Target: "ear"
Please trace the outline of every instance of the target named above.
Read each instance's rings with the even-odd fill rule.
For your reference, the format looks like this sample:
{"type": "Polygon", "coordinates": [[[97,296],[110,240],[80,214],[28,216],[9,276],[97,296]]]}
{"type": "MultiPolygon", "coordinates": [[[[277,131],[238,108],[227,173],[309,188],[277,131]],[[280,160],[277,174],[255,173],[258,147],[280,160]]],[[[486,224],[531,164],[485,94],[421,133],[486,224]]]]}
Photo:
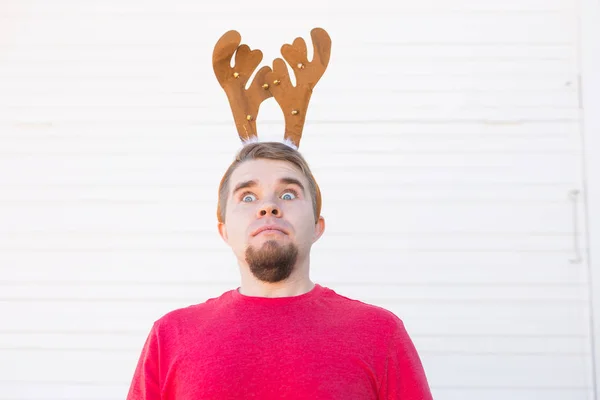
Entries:
{"type": "Polygon", "coordinates": [[[313,240],[313,243],[317,241],[323,235],[325,228],[325,221],[324,217],[320,216],[315,225],[313,240]]]}
{"type": "Polygon", "coordinates": [[[218,230],[219,234],[224,241],[228,244],[228,238],[227,231],[225,223],[221,222],[219,222],[218,225],[218,230]]]}

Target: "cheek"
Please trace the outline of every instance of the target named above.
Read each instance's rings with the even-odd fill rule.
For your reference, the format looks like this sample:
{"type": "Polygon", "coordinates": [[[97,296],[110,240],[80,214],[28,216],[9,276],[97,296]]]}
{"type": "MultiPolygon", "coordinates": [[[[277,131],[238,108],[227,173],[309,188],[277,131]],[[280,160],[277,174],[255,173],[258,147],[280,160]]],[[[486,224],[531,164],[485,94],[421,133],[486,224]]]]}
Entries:
{"type": "Polygon", "coordinates": [[[302,217],[299,220],[297,226],[300,233],[301,231],[302,240],[311,241],[315,233],[316,226],[314,220],[314,215],[312,211],[302,213],[302,217]]]}
{"type": "Polygon", "coordinates": [[[228,231],[230,235],[231,239],[238,241],[240,240],[244,240],[247,233],[248,228],[254,214],[250,207],[238,207],[233,209],[228,213],[227,217],[229,222],[228,231]]]}

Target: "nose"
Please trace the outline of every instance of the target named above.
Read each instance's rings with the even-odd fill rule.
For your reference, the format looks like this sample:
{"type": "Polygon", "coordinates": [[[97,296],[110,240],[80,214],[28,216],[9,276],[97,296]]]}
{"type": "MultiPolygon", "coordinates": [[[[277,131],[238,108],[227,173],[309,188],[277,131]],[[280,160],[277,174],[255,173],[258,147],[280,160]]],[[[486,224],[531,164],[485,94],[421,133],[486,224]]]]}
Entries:
{"type": "Polygon", "coordinates": [[[258,213],[258,218],[272,216],[280,218],[282,214],[281,210],[275,203],[271,202],[267,203],[266,203],[261,207],[259,208],[258,213]]]}

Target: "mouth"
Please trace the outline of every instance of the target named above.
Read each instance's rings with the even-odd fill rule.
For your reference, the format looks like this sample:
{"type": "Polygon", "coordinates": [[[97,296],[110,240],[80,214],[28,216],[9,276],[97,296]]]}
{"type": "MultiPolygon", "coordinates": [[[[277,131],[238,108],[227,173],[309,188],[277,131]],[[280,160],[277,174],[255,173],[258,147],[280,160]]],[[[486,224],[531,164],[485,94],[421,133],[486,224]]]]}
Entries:
{"type": "Polygon", "coordinates": [[[286,234],[287,236],[287,232],[281,228],[277,226],[273,225],[267,225],[259,228],[253,232],[252,236],[256,236],[260,234],[286,234]]]}

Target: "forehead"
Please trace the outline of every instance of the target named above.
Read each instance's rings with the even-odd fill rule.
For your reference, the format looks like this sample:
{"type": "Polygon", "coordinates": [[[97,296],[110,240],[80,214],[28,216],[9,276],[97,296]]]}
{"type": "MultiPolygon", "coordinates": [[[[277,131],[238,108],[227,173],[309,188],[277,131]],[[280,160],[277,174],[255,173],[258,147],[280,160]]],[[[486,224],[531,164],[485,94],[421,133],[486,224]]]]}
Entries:
{"type": "Polygon", "coordinates": [[[245,161],[239,165],[231,175],[230,183],[230,192],[238,183],[252,180],[256,181],[260,185],[271,185],[283,178],[288,177],[299,179],[306,187],[307,181],[300,169],[291,163],[286,161],[262,159],[245,161]]]}

